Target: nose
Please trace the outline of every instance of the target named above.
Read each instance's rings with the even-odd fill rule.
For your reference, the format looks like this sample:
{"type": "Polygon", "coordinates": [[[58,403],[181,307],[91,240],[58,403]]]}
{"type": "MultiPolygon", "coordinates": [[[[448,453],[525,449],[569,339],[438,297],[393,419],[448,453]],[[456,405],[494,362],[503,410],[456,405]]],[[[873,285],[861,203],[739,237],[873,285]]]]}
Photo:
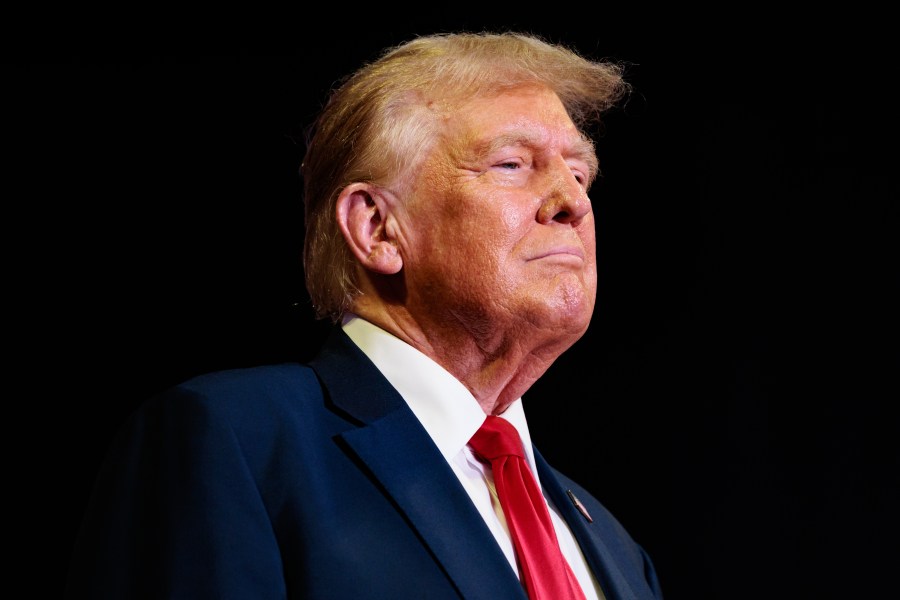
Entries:
{"type": "Polygon", "coordinates": [[[563,167],[554,169],[549,176],[541,196],[542,201],[537,216],[538,221],[544,225],[553,222],[577,224],[586,215],[591,212],[591,203],[586,191],[563,160],[563,167]]]}

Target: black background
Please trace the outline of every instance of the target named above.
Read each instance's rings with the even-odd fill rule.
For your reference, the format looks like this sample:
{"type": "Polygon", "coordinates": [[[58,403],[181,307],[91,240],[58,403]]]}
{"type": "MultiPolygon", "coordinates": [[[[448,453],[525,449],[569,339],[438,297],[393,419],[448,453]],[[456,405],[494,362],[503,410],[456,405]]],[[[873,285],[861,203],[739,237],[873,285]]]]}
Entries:
{"type": "Polygon", "coordinates": [[[301,279],[302,213],[299,176],[303,131],[335,81],[386,46],[424,32],[511,27],[570,44],[589,56],[627,61],[633,97],[609,115],[598,146],[604,176],[591,190],[597,219],[600,280],[597,309],[590,331],[524,397],[534,440],[551,462],[595,492],[654,558],[668,599],[883,597],[896,588],[898,477],[898,304],[897,107],[888,17],[878,14],[803,15],[788,22],[781,13],[590,15],[568,8],[557,24],[543,15],[524,18],[515,11],[499,16],[365,17],[349,12],[257,28],[237,19],[175,27],[176,19],[85,20],[88,26],[9,21],[4,49],[5,241],[8,370],[7,495],[18,501],[9,516],[24,534],[14,545],[31,591],[60,595],[76,531],[101,459],[123,418],[154,391],[212,369],[309,358],[323,337],[326,324],[313,320],[301,279]]]}

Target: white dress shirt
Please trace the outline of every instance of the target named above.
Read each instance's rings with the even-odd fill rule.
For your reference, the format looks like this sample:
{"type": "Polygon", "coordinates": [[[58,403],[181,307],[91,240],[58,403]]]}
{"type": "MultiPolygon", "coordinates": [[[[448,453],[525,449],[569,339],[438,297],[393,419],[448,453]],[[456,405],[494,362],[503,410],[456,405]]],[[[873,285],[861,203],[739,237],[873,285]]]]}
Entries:
{"type": "MultiPolygon", "coordinates": [[[[397,337],[359,317],[350,315],[344,319],[342,327],[354,343],[365,353],[403,398],[430,436],[460,481],[493,534],[516,574],[520,577],[511,538],[496,494],[491,470],[474,456],[468,442],[485,420],[485,413],[474,397],[463,384],[430,358],[397,337]]],[[[545,497],[561,548],[588,600],[603,600],[603,595],[571,532],[551,501],[545,497]]],[[[516,428],[522,440],[528,464],[540,487],[528,426],[520,398],[510,405],[501,416],[516,428]]]]}

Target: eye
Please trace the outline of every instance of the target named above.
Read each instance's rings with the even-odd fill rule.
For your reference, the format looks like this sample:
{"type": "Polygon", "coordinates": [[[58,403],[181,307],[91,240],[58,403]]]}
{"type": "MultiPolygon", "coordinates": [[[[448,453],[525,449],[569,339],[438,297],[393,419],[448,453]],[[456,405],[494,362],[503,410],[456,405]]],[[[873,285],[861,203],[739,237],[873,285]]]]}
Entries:
{"type": "Polygon", "coordinates": [[[515,170],[521,167],[521,163],[516,161],[506,161],[494,165],[502,169],[515,170]]]}
{"type": "Polygon", "coordinates": [[[574,159],[568,161],[568,165],[575,179],[583,188],[587,188],[591,183],[593,179],[593,175],[591,165],[582,160],[574,159]]]}

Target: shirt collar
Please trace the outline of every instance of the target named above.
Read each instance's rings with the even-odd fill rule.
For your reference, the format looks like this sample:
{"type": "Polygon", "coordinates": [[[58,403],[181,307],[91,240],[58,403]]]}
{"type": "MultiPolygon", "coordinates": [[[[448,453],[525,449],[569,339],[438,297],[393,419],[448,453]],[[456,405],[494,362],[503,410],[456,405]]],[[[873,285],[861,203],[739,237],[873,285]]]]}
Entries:
{"type": "MultiPolygon", "coordinates": [[[[348,315],[343,319],[342,329],[376,366],[403,398],[435,443],[442,455],[449,461],[461,451],[485,420],[485,413],[469,390],[451,374],[428,356],[385,330],[355,315],[348,315]]],[[[500,416],[508,420],[519,431],[530,467],[536,473],[532,446],[521,398],[510,405],[500,416]]]]}

